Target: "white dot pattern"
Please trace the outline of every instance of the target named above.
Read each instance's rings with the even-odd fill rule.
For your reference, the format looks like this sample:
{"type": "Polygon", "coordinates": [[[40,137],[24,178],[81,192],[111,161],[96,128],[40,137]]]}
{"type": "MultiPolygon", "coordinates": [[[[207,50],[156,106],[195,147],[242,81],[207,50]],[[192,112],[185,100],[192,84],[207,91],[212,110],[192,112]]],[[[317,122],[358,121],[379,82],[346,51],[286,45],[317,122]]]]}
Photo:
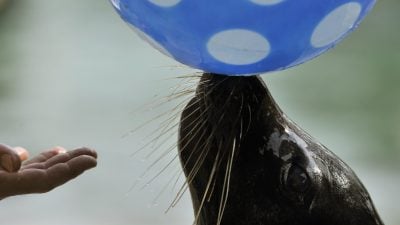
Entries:
{"type": "Polygon", "coordinates": [[[180,3],[182,1],[180,0],[147,0],[150,2],[158,6],[163,7],[171,7],[176,5],[180,3]]]}
{"type": "Polygon", "coordinates": [[[317,48],[324,47],[333,43],[339,39],[352,28],[355,24],[361,12],[362,8],[360,4],[356,2],[350,2],[338,7],[325,17],[318,25],[315,29],[313,33],[311,39],[311,45],[317,48]]]}
{"type": "Polygon", "coordinates": [[[227,64],[236,65],[246,65],[256,63],[260,61],[268,56],[270,51],[270,43],[266,38],[259,34],[253,31],[241,29],[233,29],[220,32],[211,37],[208,42],[207,45],[208,52],[217,60],[227,64]]]}
{"type": "Polygon", "coordinates": [[[323,3],[306,0],[229,0],[229,5],[223,0],[110,0],[117,11],[126,22],[139,28],[135,29],[139,36],[161,52],[186,65],[209,72],[231,75],[248,75],[285,69],[306,62],[331,49],[336,45],[348,34],[352,32],[372,8],[377,0],[328,0],[323,3]]]}
{"type": "Polygon", "coordinates": [[[252,2],[256,4],[263,5],[274,5],[282,2],[285,0],[249,0],[252,2]]]}

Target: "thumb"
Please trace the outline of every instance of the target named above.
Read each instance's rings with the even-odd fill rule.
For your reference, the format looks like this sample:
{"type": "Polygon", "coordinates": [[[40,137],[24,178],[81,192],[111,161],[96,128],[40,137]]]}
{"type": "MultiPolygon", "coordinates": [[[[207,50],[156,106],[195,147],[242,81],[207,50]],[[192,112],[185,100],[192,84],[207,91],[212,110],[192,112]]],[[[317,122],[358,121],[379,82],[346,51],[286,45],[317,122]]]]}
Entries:
{"type": "Polygon", "coordinates": [[[20,157],[17,152],[13,150],[14,149],[4,144],[0,144],[0,169],[9,172],[15,172],[19,170],[21,166],[21,161],[20,157]]]}

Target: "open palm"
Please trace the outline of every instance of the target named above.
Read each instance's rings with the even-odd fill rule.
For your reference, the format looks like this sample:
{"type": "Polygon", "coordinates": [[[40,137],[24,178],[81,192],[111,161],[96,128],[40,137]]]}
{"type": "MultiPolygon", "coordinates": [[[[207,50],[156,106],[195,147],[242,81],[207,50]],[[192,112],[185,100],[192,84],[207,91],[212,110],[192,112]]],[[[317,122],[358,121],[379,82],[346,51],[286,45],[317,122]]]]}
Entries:
{"type": "Polygon", "coordinates": [[[23,158],[22,155],[27,155],[27,152],[23,153],[19,155],[14,149],[8,146],[0,144],[0,199],[15,195],[35,193],[45,193],[61,185],[83,173],[85,171],[96,166],[97,162],[97,153],[93,150],[86,148],[80,148],[67,152],[62,148],[56,148],[52,150],[44,152],[22,163],[23,158]]]}

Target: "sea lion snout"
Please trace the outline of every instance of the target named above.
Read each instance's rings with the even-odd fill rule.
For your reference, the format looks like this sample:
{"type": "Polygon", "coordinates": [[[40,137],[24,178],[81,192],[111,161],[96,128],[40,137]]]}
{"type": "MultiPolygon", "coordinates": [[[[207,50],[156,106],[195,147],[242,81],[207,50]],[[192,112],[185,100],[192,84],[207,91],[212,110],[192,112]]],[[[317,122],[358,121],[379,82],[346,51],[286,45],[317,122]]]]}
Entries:
{"type": "Polygon", "coordinates": [[[195,214],[196,224],[203,225],[349,225],[383,225],[375,209],[368,193],[353,171],[338,157],[314,139],[284,115],[274,101],[260,77],[226,77],[213,74],[204,74],[197,89],[196,94],[182,113],[179,137],[179,154],[191,193],[195,214]]]}

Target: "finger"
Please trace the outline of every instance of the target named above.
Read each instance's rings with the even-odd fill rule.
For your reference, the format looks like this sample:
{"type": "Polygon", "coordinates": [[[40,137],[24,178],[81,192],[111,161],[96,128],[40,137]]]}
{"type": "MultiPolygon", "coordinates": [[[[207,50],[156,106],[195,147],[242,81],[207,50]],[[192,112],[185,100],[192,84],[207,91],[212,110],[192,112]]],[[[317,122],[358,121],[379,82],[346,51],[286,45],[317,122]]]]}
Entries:
{"type": "Polygon", "coordinates": [[[68,152],[67,151],[64,147],[58,146],[55,147],[51,150],[58,152],[58,154],[64,153],[68,152]]]}
{"type": "Polygon", "coordinates": [[[39,163],[44,162],[53,157],[61,153],[65,153],[66,151],[64,148],[60,147],[54,147],[54,148],[48,151],[43,152],[31,159],[24,162],[23,164],[24,166],[27,165],[35,163],[39,163]]]}
{"type": "Polygon", "coordinates": [[[44,164],[46,163],[41,162],[43,163],[33,163],[25,165],[24,164],[21,168],[21,170],[34,169],[47,169],[46,165],[44,164]]]}
{"type": "Polygon", "coordinates": [[[19,147],[14,147],[13,150],[17,153],[20,158],[21,161],[24,161],[28,159],[29,157],[29,153],[25,148],[19,147]]]}
{"type": "Polygon", "coordinates": [[[18,177],[11,180],[8,185],[9,186],[13,187],[13,195],[35,193],[44,193],[49,191],[65,183],[81,174],[85,171],[96,166],[97,162],[93,156],[82,155],[72,159],[66,163],[60,163],[53,166],[47,169],[27,169],[20,172],[18,177]]]}
{"type": "Polygon", "coordinates": [[[97,161],[94,157],[86,155],[80,155],[80,156],[73,158],[67,162],[61,164],[57,164],[47,169],[47,171],[49,182],[52,188],[59,186],[76,177],[81,174],[85,171],[89,169],[93,168],[97,165],[97,161]]]}
{"type": "Polygon", "coordinates": [[[80,148],[68,152],[66,153],[57,155],[45,162],[46,168],[48,168],[59,163],[64,163],[74,158],[85,155],[88,156],[90,156],[94,158],[97,158],[97,154],[94,150],[87,148],[80,148]]]}
{"type": "Polygon", "coordinates": [[[21,166],[21,162],[20,158],[16,152],[10,147],[6,145],[2,144],[0,144],[0,169],[2,169],[8,172],[15,172],[19,170],[21,166]]]}
{"type": "Polygon", "coordinates": [[[82,148],[78,148],[73,150],[68,153],[71,154],[72,157],[74,157],[85,154],[86,155],[91,156],[95,158],[97,158],[97,152],[93,149],[86,147],[80,147],[82,148]]]}

